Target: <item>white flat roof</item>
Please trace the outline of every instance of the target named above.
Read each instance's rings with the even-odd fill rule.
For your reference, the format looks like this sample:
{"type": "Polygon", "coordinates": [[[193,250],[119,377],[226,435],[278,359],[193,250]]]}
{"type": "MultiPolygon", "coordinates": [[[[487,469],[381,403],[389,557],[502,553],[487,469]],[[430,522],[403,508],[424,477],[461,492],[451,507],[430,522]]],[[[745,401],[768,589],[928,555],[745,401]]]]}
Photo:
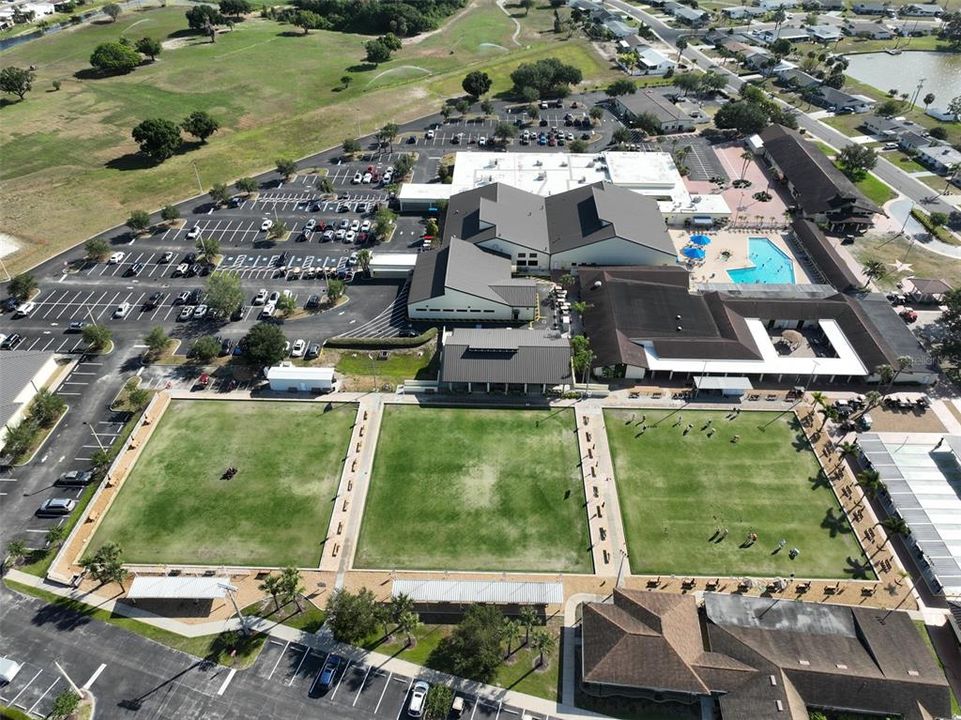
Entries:
{"type": "Polygon", "coordinates": [[[720,376],[694,376],[694,385],[699,389],[712,390],[728,390],[732,389],[747,390],[753,389],[753,386],[748,378],[741,376],[732,376],[728,377],[720,376]]]}
{"type": "Polygon", "coordinates": [[[452,184],[404,184],[398,195],[399,200],[444,200],[457,193],[498,182],[543,196],[548,196],[600,181],[607,181],[645,195],[658,198],[661,213],[720,215],[730,215],[730,209],[722,195],[690,195],[670,154],[663,152],[629,152],[615,151],[595,153],[476,152],[456,152],[452,184]]]}
{"type": "Polygon", "coordinates": [[[858,443],[885,485],[892,504],[911,529],[911,537],[919,546],[931,569],[925,572],[926,577],[934,576],[948,597],[961,597],[961,465],[951,449],[961,443],[961,437],[930,433],[866,433],[859,436],[858,443]]]}
{"type": "Polygon", "coordinates": [[[870,374],[854,350],[836,321],[829,319],[819,320],[820,327],[839,356],[835,358],[815,357],[791,357],[778,355],[762,321],[755,318],[744,319],[752,336],[762,356],[761,360],[717,360],[660,358],[655,354],[653,343],[645,341],[644,345],[649,370],[663,370],[688,373],[790,375],[842,376],[866,376],[870,374]]]}
{"type": "Polygon", "coordinates": [[[230,577],[206,576],[136,576],[133,581],[127,593],[127,597],[133,599],[216,599],[224,597],[227,593],[226,586],[230,586],[230,577]]]}
{"type": "Polygon", "coordinates": [[[268,380],[324,380],[331,381],[334,377],[334,367],[308,367],[288,365],[269,367],[266,374],[268,380]]]}
{"type": "Polygon", "coordinates": [[[499,604],[517,604],[534,605],[557,604],[563,603],[563,584],[555,582],[533,582],[430,580],[395,580],[392,585],[391,596],[402,594],[410,596],[415,602],[430,603],[472,603],[483,602],[499,604]]]}
{"type": "Polygon", "coordinates": [[[369,266],[375,268],[397,267],[406,268],[413,268],[416,264],[419,253],[373,253],[370,259],[369,266]]]}

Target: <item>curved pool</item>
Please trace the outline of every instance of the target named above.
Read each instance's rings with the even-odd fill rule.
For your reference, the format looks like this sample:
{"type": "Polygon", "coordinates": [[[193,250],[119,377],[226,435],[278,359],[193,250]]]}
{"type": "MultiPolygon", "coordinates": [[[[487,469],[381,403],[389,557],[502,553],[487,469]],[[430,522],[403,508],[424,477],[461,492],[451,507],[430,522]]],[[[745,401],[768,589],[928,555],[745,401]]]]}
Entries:
{"type": "Polygon", "coordinates": [[[749,260],[754,263],[753,267],[744,268],[726,271],[733,283],[741,284],[792,284],[796,283],[792,259],[766,237],[748,238],[748,251],[749,260]]]}

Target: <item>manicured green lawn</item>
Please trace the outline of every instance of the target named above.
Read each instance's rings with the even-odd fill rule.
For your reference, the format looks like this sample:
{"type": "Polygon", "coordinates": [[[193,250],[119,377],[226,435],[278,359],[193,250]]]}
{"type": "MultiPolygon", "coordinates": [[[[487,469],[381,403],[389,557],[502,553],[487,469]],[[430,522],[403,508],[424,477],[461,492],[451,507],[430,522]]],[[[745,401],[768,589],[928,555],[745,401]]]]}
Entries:
{"type": "Polygon", "coordinates": [[[92,550],[109,541],[120,543],[127,563],[185,563],[263,566],[316,566],[319,560],[355,412],[353,405],[339,405],[325,413],[323,403],[202,401],[173,401],[90,544],[92,550]],[[231,481],[220,479],[226,467],[235,466],[239,471],[231,481]]]}
{"type": "Polygon", "coordinates": [[[858,188],[863,192],[866,197],[874,202],[879,206],[883,206],[883,204],[896,197],[896,193],[885,183],[872,174],[868,174],[865,178],[855,183],[858,188]]]}
{"type": "Polygon", "coordinates": [[[848,558],[859,559],[861,550],[831,491],[820,478],[819,464],[791,414],[767,412],[743,412],[731,422],[724,411],[642,411],[607,411],[605,415],[632,569],[637,574],[678,574],[740,576],[850,577],[848,558]],[[718,527],[730,530],[728,536],[718,543],[710,540],[718,527]],[[739,547],[751,531],[759,535],[752,547],[739,547]],[[703,428],[709,419],[717,430],[711,438],[703,428]],[[793,562],[787,555],[792,546],[801,551],[793,562]],[[785,549],[774,553],[781,538],[786,540],[785,549]],[[645,415],[646,431],[637,426],[641,415],[645,415]],[[684,430],[690,422],[695,427],[685,435],[684,430]],[[738,443],[731,442],[735,433],[741,437],[738,443]]]}
{"type": "Polygon", "coordinates": [[[205,187],[271,168],[276,157],[301,157],[374,130],[389,121],[401,122],[438,110],[445,99],[462,95],[461,80],[472,68],[490,72],[494,95],[510,87],[509,74],[520,63],[552,55],[581,68],[587,80],[606,81],[614,72],[584,38],[565,39],[524,28],[516,45],[511,42],[515,24],[490,0],[477,0],[476,7],[421,42],[408,44],[388,62],[375,67],[363,63],[365,36],[316,30],[305,36],[293,27],[252,16],[219,35],[215,44],[185,33],[184,6],[125,12],[116,23],[94,24],[48,36],[1,53],[0,65],[38,66],[34,88],[25,101],[5,104],[0,132],[0,202],[8,209],[4,230],[28,242],[28,248],[6,262],[9,272],[125,219],[134,208],[152,209],[197,193],[194,163],[205,187]],[[160,116],[177,122],[196,109],[214,114],[223,127],[206,145],[197,145],[156,167],[142,164],[130,130],[144,118],[160,116]],[[89,57],[96,44],[123,36],[135,39],[145,35],[167,43],[159,59],[120,77],[89,77],[89,57]],[[346,89],[340,86],[343,75],[352,78],[346,89]],[[54,79],[63,82],[60,91],[51,90],[54,79]]]}
{"type": "Polygon", "coordinates": [[[923,243],[907,241],[904,237],[892,239],[870,234],[857,238],[854,244],[846,247],[862,266],[869,260],[879,260],[884,263],[889,275],[875,282],[885,289],[893,289],[899,281],[912,276],[943,278],[954,286],[961,284],[961,261],[925,250],[923,243]],[[900,261],[910,264],[910,268],[898,273],[893,266],[900,261]]]}
{"type": "Polygon", "coordinates": [[[358,567],[377,568],[592,572],[573,413],[569,410],[549,411],[495,410],[388,406],[384,414],[355,562],[358,567]]]}

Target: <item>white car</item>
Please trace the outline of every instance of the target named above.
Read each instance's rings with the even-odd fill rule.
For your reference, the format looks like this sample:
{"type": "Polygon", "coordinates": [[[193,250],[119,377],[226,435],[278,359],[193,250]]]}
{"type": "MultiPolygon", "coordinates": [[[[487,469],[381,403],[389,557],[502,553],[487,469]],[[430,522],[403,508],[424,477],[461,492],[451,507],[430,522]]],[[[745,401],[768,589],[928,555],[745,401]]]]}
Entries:
{"type": "Polygon", "coordinates": [[[350,220],[349,220],[345,218],[340,221],[339,226],[340,228],[345,230],[349,228],[350,226],[350,220]]]}
{"type": "Polygon", "coordinates": [[[14,317],[25,317],[29,315],[36,307],[36,303],[30,301],[26,301],[19,304],[16,309],[14,313],[14,317]]]}
{"type": "Polygon", "coordinates": [[[358,184],[362,182],[363,178],[363,174],[360,172],[356,172],[351,181],[352,184],[358,184]]]}
{"type": "Polygon", "coordinates": [[[126,254],[122,251],[118,251],[111,254],[108,260],[108,264],[118,264],[122,262],[126,254]]]}
{"type": "Polygon", "coordinates": [[[362,182],[366,184],[369,184],[372,180],[372,174],[368,172],[363,175],[362,182]]]}
{"type": "Polygon", "coordinates": [[[432,129],[428,129],[425,134],[426,139],[433,139],[435,136],[435,131],[432,129]]]}
{"type": "Polygon", "coordinates": [[[253,305],[263,305],[267,302],[268,292],[266,289],[261,288],[257,293],[252,302],[253,305]]]}
{"type": "Polygon", "coordinates": [[[338,240],[343,240],[345,236],[346,232],[344,229],[338,229],[335,234],[335,239],[338,240]]]}
{"type": "Polygon", "coordinates": [[[477,141],[478,146],[486,146],[487,142],[487,140],[485,136],[480,136],[477,141]]]}
{"type": "Polygon", "coordinates": [[[408,708],[408,715],[417,719],[422,716],[427,695],[431,686],[423,681],[418,681],[414,683],[411,693],[411,699],[408,708]]]}
{"type": "Polygon", "coordinates": [[[280,293],[278,291],[274,291],[270,293],[270,294],[267,300],[267,304],[276,304],[280,297],[280,293]]]}
{"type": "Polygon", "coordinates": [[[113,314],[113,318],[120,319],[125,318],[129,312],[131,305],[129,302],[123,302],[117,306],[113,314]]]}
{"type": "Polygon", "coordinates": [[[383,185],[387,185],[391,183],[393,178],[393,168],[389,168],[384,174],[382,181],[383,185]]]}
{"type": "Polygon", "coordinates": [[[172,274],[172,277],[177,277],[186,275],[190,267],[188,263],[180,263],[175,269],[172,274]]]}
{"type": "Polygon", "coordinates": [[[201,229],[199,225],[195,225],[187,232],[186,237],[189,240],[193,240],[199,237],[201,232],[201,229]]]}
{"type": "Polygon", "coordinates": [[[291,350],[291,357],[300,357],[304,354],[306,347],[306,341],[303,339],[297,339],[294,343],[291,350]]]}
{"type": "Polygon", "coordinates": [[[202,304],[195,307],[193,315],[194,319],[201,319],[205,317],[208,311],[208,305],[202,304]]]}
{"type": "Polygon", "coordinates": [[[353,243],[356,237],[356,234],[354,230],[348,230],[345,235],[344,240],[345,243],[353,243]]]}
{"type": "Polygon", "coordinates": [[[272,317],[275,311],[276,307],[275,303],[269,301],[264,307],[261,312],[261,317],[268,318],[272,317]]]}
{"type": "Polygon", "coordinates": [[[369,232],[372,226],[371,221],[369,220],[364,220],[359,227],[362,232],[369,232]]]}
{"type": "Polygon", "coordinates": [[[351,224],[349,229],[355,232],[359,230],[360,228],[360,221],[358,220],[354,220],[351,224]]]}
{"type": "Polygon", "coordinates": [[[304,232],[312,232],[317,224],[316,219],[312,218],[306,222],[304,228],[304,232]]]}
{"type": "Polygon", "coordinates": [[[269,231],[273,224],[273,222],[270,218],[265,218],[262,223],[260,227],[260,231],[264,232],[269,231]]]}

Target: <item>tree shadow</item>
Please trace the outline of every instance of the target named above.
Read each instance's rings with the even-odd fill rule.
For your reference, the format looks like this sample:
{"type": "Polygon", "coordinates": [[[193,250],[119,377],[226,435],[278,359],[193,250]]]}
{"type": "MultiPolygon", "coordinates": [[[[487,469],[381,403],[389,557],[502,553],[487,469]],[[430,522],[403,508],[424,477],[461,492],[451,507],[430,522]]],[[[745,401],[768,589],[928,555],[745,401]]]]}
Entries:
{"type": "Polygon", "coordinates": [[[134,152],[125,154],[107,161],[103,166],[109,169],[121,171],[127,171],[142,170],[154,167],[160,164],[148,158],[144,155],[138,152],[134,152]]]}
{"type": "Polygon", "coordinates": [[[851,528],[847,520],[843,515],[837,514],[835,508],[828,508],[819,526],[829,531],[829,536],[833,538],[839,535],[848,534],[852,532],[851,528]]]}
{"type": "Polygon", "coordinates": [[[92,619],[94,609],[71,600],[64,599],[42,606],[34,615],[31,620],[32,625],[40,626],[52,624],[58,631],[71,631],[89,623],[92,619]]]}
{"type": "Polygon", "coordinates": [[[277,34],[278,37],[304,37],[308,36],[301,31],[291,30],[285,30],[278,33],[277,34]]]}
{"type": "Polygon", "coordinates": [[[21,101],[8,98],[0,98],[0,109],[4,108],[9,106],[18,104],[21,101]]]}
{"type": "Polygon", "coordinates": [[[830,488],[830,480],[823,472],[819,472],[816,476],[809,477],[808,481],[811,485],[812,492],[821,488],[830,488]]]}
{"type": "Polygon", "coordinates": [[[866,561],[859,561],[849,555],[846,560],[847,566],[844,570],[844,572],[851,575],[853,579],[868,579],[872,572],[870,563],[866,561]]]}
{"type": "Polygon", "coordinates": [[[355,73],[368,72],[376,69],[378,64],[370,63],[360,63],[347,67],[346,70],[348,72],[355,73]]]}

